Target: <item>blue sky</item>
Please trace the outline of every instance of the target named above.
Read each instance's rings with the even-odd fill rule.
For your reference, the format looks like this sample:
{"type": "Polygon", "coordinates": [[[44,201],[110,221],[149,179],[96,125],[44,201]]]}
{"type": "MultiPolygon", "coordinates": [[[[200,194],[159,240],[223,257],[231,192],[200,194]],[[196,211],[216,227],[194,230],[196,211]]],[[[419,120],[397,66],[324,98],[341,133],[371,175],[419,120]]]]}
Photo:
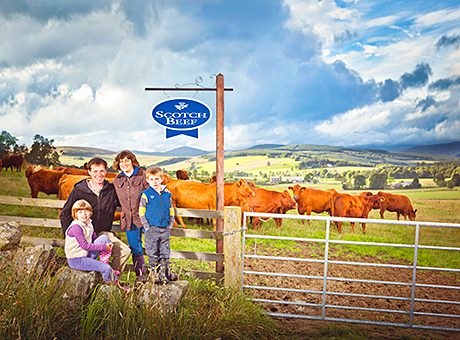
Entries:
{"type": "Polygon", "coordinates": [[[164,131],[152,119],[151,110],[155,103],[168,97],[194,96],[216,110],[214,93],[162,92],[145,92],[144,87],[171,87],[194,82],[200,75],[203,87],[214,86],[216,73],[224,73],[226,86],[235,90],[225,93],[225,149],[237,149],[263,143],[336,145],[340,146],[377,145],[384,147],[401,144],[414,145],[460,141],[460,4],[456,1],[401,1],[213,0],[176,1],[118,0],[86,0],[74,1],[52,0],[1,0],[0,5],[0,129],[8,131],[20,139],[20,143],[30,145],[36,133],[54,140],[54,145],[75,145],[107,148],[117,151],[123,149],[159,151],[188,146],[209,150],[215,149],[215,120],[201,128],[199,139],[183,136],[164,139],[164,131]]]}

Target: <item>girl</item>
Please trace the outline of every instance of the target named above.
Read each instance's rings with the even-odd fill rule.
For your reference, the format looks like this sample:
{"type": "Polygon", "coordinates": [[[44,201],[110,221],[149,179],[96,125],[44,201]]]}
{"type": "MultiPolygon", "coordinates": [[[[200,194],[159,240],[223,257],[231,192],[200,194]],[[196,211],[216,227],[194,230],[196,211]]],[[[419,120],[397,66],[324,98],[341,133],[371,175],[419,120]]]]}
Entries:
{"type": "MultiPolygon", "coordinates": [[[[113,243],[104,235],[97,237],[91,222],[92,208],[90,204],[85,200],[76,200],[72,207],[72,218],[74,219],[65,233],[65,253],[70,268],[85,271],[97,271],[101,273],[105,282],[112,282],[119,286],[118,279],[120,272],[112,270],[108,263],[113,247],[113,243]],[[96,260],[98,254],[100,257],[100,261],[96,260]]],[[[125,290],[125,287],[119,287],[125,290]]]]}

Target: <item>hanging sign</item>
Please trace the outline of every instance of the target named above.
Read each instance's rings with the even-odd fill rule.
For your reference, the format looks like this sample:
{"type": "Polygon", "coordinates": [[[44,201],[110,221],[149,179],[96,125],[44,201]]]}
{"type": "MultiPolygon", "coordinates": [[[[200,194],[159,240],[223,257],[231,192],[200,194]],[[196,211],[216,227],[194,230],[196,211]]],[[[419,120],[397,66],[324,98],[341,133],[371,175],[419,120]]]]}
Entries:
{"type": "Polygon", "coordinates": [[[165,127],[165,137],[168,138],[182,134],[193,137],[198,138],[198,128],[206,124],[211,119],[212,113],[208,105],[198,100],[191,98],[169,98],[156,104],[152,110],[152,116],[156,123],[164,127],[165,127]]]}

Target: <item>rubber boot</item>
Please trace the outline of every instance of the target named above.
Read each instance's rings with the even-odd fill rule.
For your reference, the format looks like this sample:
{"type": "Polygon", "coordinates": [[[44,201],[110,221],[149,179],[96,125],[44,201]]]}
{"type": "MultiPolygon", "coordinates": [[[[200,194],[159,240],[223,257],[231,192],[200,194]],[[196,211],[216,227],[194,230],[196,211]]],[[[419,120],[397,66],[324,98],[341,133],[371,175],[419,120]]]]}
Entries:
{"type": "Polygon", "coordinates": [[[143,255],[134,255],[133,253],[132,258],[134,269],[137,277],[138,277],[143,274],[143,268],[145,264],[145,260],[143,255]]]}
{"type": "Polygon", "coordinates": [[[135,284],[142,283],[140,284],[144,284],[148,282],[151,275],[152,269],[150,265],[146,264],[144,264],[141,271],[141,275],[137,276],[136,281],[135,279],[135,284]]]}
{"type": "Polygon", "coordinates": [[[158,268],[158,273],[157,277],[155,281],[156,284],[161,284],[166,285],[169,281],[167,277],[166,276],[166,262],[163,258],[159,263],[158,268]]]}
{"type": "Polygon", "coordinates": [[[168,259],[166,262],[165,273],[166,277],[168,280],[169,281],[176,281],[178,280],[178,276],[177,274],[172,272],[170,267],[170,263],[168,259]]]}

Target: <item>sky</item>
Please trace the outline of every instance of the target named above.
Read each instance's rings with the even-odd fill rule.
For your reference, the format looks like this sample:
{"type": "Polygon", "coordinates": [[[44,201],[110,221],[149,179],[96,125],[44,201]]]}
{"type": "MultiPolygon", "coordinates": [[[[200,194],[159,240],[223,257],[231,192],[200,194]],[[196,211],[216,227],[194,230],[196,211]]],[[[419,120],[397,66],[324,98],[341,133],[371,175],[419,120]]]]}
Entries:
{"type": "Polygon", "coordinates": [[[119,150],[165,151],[184,146],[215,151],[216,141],[215,118],[199,130],[199,139],[182,135],[166,139],[164,130],[152,119],[152,109],[157,102],[174,97],[192,97],[208,104],[215,116],[215,92],[146,92],[146,87],[215,87],[216,74],[223,73],[225,86],[234,90],[225,94],[225,150],[237,150],[260,144],[308,144],[346,146],[381,146],[437,144],[460,140],[460,2],[445,0],[404,1],[360,0],[317,1],[307,0],[95,0],[1,0],[0,5],[0,127],[18,138],[20,144],[30,145],[35,134],[54,140],[54,146],[85,146],[119,150]]]}

